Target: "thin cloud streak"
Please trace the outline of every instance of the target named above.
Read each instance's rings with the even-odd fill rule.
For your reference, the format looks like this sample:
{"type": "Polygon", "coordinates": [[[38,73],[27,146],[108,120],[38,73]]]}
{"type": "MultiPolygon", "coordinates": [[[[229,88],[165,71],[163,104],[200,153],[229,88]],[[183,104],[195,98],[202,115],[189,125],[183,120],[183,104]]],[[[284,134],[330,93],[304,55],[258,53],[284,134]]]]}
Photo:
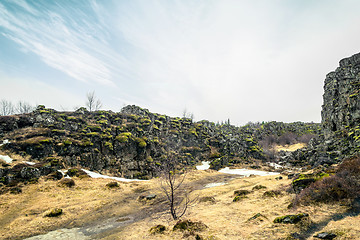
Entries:
{"type": "MultiPolygon", "coordinates": [[[[86,82],[91,81],[101,84],[110,85],[114,85],[112,71],[113,66],[102,60],[103,54],[98,50],[105,50],[105,52],[111,52],[110,48],[104,44],[107,42],[102,38],[95,38],[85,33],[88,31],[95,31],[102,32],[101,25],[97,26],[82,18],[83,25],[72,27],[71,23],[76,21],[77,15],[73,16],[67,13],[65,8],[62,15],[48,9],[36,10],[33,6],[29,6],[25,1],[17,1],[13,3],[21,7],[23,11],[13,12],[8,11],[4,5],[0,3],[0,26],[5,28],[4,36],[16,42],[25,50],[37,54],[46,64],[67,74],[75,79],[86,82]],[[90,25],[93,29],[89,29],[90,25]]],[[[74,10],[78,15],[82,15],[80,10],[74,10]]]]}

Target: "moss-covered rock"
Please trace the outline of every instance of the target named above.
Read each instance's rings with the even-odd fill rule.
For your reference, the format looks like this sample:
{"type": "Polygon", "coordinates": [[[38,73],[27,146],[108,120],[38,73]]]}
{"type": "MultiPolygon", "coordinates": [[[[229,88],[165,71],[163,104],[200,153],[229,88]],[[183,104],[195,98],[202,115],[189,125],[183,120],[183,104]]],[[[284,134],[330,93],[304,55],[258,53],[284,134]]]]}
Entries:
{"type": "Polygon", "coordinates": [[[163,225],[159,225],[161,224],[157,225],[151,228],[149,231],[151,234],[161,234],[165,232],[166,231],[166,227],[163,225]]]}
{"type": "Polygon", "coordinates": [[[180,220],[174,225],[173,230],[174,231],[178,230],[185,231],[202,231],[206,229],[207,227],[205,224],[199,221],[198,222],[194,222],[190,220],[180,220]]]}
{"type": "Polygon", "coordinates": [[[63,210],[60,208],[57,208],[53,209],[49,211],[46,213],[45,212],[45,217],[57,217],[63,214],[63,210]]]}
{"type": "Polygon", "coordinates": [[[309,217],[309,214],[305,213],[298,213],[300,214],[292,215],[287,215],[275,218],[273,221],[275,223],[293,224],[299,223],[303,218],[305,218],[309,217]]]}

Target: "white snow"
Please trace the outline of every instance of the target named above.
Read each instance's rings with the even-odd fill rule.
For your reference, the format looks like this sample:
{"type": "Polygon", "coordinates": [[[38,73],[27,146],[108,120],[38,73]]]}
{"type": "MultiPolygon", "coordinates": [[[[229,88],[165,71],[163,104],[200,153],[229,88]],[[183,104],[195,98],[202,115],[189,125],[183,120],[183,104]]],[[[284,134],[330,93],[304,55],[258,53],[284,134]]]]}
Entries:
{"type": "Polygon", "coordinates": [[[276,163],[270,162],[268,162],[268,165],[275,168],[276,169],[280,169],[284,167],[276,163]]]}
{"type": "Polygon", "coordinates": [[[227,184],[228,183],[221,182],[217,182],[219,183],[210,183],[205,185],[204,188],[210,188],[220,186],[227,184]]]}
{"type": "Polygon", "coordinates": [[[146,181],[148,180],[133,179],[129,179],[117,177],[113,177],[105,175],[104,175],[87,170],[83,169],[81,169],[85,172],[91,177],[94,178],[99,178],[112,179],[118,181],[124,182],[141,181],[146,181]]]}
{"type": "Polygon", "coordinates": [[[225,167],[227,168],[220,169],[219,172],[223,173],[232,174],[240,175],[248,177],[251,175],[267,176],[268,175],[277,175],[280,173],[274,172],[269,172],[256,170],[242,169],[229,169],[229,167],[225,167]]]}
{"type": "Polygon", "coordinates": [[[196,166],[196,169],[199,170],[206,170],[210,168],[210,162],[208,161],[204,161],[203,160],[202,165],[196,166]]]}
{"type": "Polygon", "coordinates": [[[2,160],[9,164],[10,163],[12,163],[13,159],[6,155],[0,155],[0,160],[2,160]]]}
{"type": "Polygon", "coordinates": [[[24,163],[28,164],[29,165],[35,165],[37,163],[24,161],[24,163]]]}
{"type": "Polygon", "coordinates": [[[61,173],[62,173],[63,176],[65,176],[67,171],[59,170],[57,171],[61,173]]]}
{"type": "Polygon", "coordinates": [[[7,139],[3,140],[3,142],[4,143],[0,144],[0,146],[10,143],[11,142],[7,139]]]}

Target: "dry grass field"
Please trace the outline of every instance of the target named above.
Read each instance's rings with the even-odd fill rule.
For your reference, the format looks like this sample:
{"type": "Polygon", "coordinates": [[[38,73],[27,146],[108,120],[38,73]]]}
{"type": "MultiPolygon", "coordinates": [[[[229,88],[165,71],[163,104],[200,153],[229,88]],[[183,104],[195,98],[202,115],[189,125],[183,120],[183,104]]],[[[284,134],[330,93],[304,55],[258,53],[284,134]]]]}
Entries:
{"type": "Polygon", "coordinates": [[[347,206],[335,205],[322,205],[301,207],[297,209],[287,208],[294,196],[286,191],[291,181],[284,176],[282,180],[276,180],[276,176],[263,176],[229,179],[236,176],[227,177],[215,171],[207,170],[205,171],[192,171],[187,175],[185,185],[190,188],[197,189],[192,192],[192,196],[200,200],[210,196],[211,201],[197,201],[188,211],[184,218],[204,223],[208,228],[200,231],[172,231],[176,221],[170,219],[169,214],[164,214],[165,206],[164,197],[159,188],[159,179],[142,182],[120,183],[118,188],[109,189],[106,184],[112,181],[108,179],[74,178],[76,185],[71,188],[62,187],[55,181],[47,181],[40,179],[39,183],[24,186],[22,193],[16,195],[8,193],[1,195],[0,212],[0,239],[20,239],[62,228],[71,228],[97,225],[113,218],[120,222],[132,219],[125,224],[89,236],[96,239],[197,239],[242,239],[291,239],[291,233],[300,233],[308,239],[318,232],[327,231],[334,232],[339,236],[334,239],[360,239],[360,216],[345,216],[336,219],[333,217],[345,212],[347,206]],[[289,214],[294,214],[304,212],[309,214],[310,218],[298,224],[276,224],[272,221],[277,217],[289,214]],[[234,190],[248,190],[251,192],[239,201],[233,202],[234,190]],[[55,208],[63,208],[63,214],[57,217],[45,217],[46,212],[55,208]],[[163,233],[151,234],[149,229],[159,224],[163,225],[167,228],[163,233]],[[138,196],[151,193],[158,195],[155,199],[146,201],[138,201],[138,196]],[[210,188],[202,188],[206,183],[226,181],[226,185],[210,188]],[[265,191],[279,190],[280,194],[276,196],[264,196],[265,191]],[[267,187],[257,190],[252,188],[259,185],[267,187]],[[258,217],[251,220],[257,213],[258,217]]]}

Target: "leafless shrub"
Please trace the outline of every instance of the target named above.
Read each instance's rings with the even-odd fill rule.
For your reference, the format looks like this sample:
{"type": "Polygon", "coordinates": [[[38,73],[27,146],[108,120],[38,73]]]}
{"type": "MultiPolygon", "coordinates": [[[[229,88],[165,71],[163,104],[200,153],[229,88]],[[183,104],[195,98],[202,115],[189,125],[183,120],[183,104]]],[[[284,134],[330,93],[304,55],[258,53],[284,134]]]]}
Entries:
{"type": "Polygon", "coordinates": [[[165,195],[169,205],[169,210],[171,215],[174,220],[181,218],[185,214],[188,209],[196,199],[190,199],[189,193],[190,195],[191,190],[184,188],[184,181],[186,177],[186,169],[179,169],[179,162],[175,152],[169,152],[167,160],[163,162],[160,168],[161,177],[161,184],[160,188],[165,195]]]}
{"type": "Polygon", "coordinates": [[[92,111],[96,111],[100,109],[102,107],[102,103],[101,102],[95,95],[95,91],[91,92],[88,92],[86,96],[87,97],[86,106],[90,112],[92,111]]]}
{"type": "Polygon", "coordinates": [[[15,113],[15,109],[13,104],[11,104],[13,103],[7,100],[3,99],[0,102],[0,115],[7,116],[7,115],[11,115],[15,113]]]}
{"type": "Polygon", "coordinates": [[[16,112],[20,114],[29,113],[33,111],[35,109],[34,106],[33,106],[27,102],[23,101],[19,101],[16,106],[16,112]]]}

